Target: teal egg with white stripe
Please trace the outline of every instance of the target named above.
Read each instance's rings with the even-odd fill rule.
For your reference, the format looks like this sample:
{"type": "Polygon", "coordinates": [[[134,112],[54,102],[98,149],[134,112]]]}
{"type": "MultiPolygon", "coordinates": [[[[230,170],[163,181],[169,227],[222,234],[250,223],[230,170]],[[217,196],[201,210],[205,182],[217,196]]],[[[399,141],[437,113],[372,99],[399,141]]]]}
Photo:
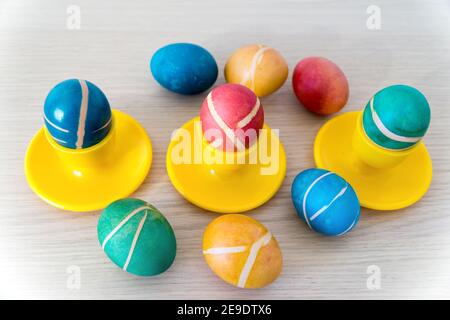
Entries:
{"type": "Polygon", "coordinates": [[[102,248],[111,261],[125,271],[138,276],[152,276],[157,275],[167,270],[172,264],[176,255],[176,240],[174,232],[170,224],[160,211],[150,204],[142,200],[130,198],[114,201],[103,212],[98,223],[98,238],[102,248]]]}
{"type": "Polygon", "coordinates": [[[76,149],[81,149],[90,147],[102,141],[109,132],[112,124],[112,112],[108,101],[104,93],[95,85],[89,81],[78,79],[70,79],[57,84],[50,92],[47,96],[44,106],[44,119],[45,125],[52,138],[59,144],[67,148],[76,149]]]}
{"type": "Polygon", "coordinates": [[[360,213],[360,204],[356,194],[351,185],[341,177],[334,173],[323,169],[316,169],[314,168],[305,170],[298,174],[293,181],[291,189],[291,194],[293,203],[299,217],[313,230],[328,236],[337,236],[345,234],[354,228],[358,224],[360,213]]]}
{"type": "Polygon", "coordinates": [[[377,145],[383,148],[391,150],[401,150],[410,148],[419,142],[424,136],[430,124],[430,109],[426,98],[421,92],[411,86],[403,85],[394,85],[385,88],[375,94],[370,100],[366,106],[363,113],[363,127],[367,137],[377,145]]]}

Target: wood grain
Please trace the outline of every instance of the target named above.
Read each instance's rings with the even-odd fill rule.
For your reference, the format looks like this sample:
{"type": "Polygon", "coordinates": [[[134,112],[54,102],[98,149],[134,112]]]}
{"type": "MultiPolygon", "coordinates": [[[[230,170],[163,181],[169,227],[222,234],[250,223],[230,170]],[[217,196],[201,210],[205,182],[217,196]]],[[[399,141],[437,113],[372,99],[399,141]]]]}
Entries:
{"type": "MultiPolygon", "coordinates": [[[[449,99],[450,85],[450,6],[448,1],[384,0],[376,3],[381,9],[381,30],[368,30],[366,26],[366,10],[372,1],[301,1],[297,0],[151,1],[26,0],[0,0],[0,246],[0,298],[136,298],[149,299],[172,298],[270,299],[331,298],[450,298],[450,147],[449,143],[450,125],[449,99]],[[290,183],[300,170],[313,166],[312,147],[315,134],[326,119],[312,115],[297,103],[288,81],[280,91],[262,100],[267,122],[279,130],[287,152],[288,167],[287,176],[278,194],[267,204],[248,213],[266,225],[277,238],[283,251],[284,267],[282,275],[273,285],[261,290],[252,291],[236,289],[224,283],[211,272],[202,258],[201,239],[204,228],[216,215],[189,204],[173,189],[165,170],[164,159],[171,132],[198,113],[203,96],[181,97],[163,90],[153,80],[148,69],[149,58],[156,49],[167,43],[178,41],[196,42],[211,50],[222,69],[227,58],[236,48],[251,43],[264,43],[278,49],[286,57],[291,71],[298,60],[309,55],[325,56],[335,61],[348,76],[351,89],[350,99],[344,111],[361,109],[376,91],[390,84],[405,83],[418,87],[428,97],[432,110],[432,124],[425,141],[433,159],[434,179],[430,190],[418,204],[400,211],[383,213],[364,209],[358,228],[345,237],[333,240],[313,233],[297,218],[290,199],[290,183]],[[152,203],[164,213],[175,229],[179,246],[176,261],[167,273],[150,279],[135,278],[123,272],[108,261],[98,244],[96,226],[99,213],[79,214],[60,211],[45,204],[29,189],[23,173],[23,158],[28,143],[40,126],[43,102],[52,86],[65,78],[86,78],[102,87],[112,106],[131,114],[145,127],[154,144],[154,162],[150,175],[135,195],[152,203]],[[71,3],[81,7],[81,30],[67,30],[67,8],[71,3]],[[381,290],[368,290],[366,268],[375,264],[381,268],[381,290]],[[81,286],[78,291],[67,288],[67,267],[77,265],[81,271],[81,286]]],[[[221,71],[217,84],[225,83],[221,71]]]]}

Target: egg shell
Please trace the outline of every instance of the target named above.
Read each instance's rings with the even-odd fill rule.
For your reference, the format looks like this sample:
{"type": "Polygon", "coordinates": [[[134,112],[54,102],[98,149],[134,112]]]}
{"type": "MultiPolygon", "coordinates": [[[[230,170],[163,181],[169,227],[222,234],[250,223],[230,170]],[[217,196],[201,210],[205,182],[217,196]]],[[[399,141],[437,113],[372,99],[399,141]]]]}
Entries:
{"type": "Polygon", "coordinates": [[[287,78],[288,74],[288,66],[282,55],[276,50],[267,46],[259,44],[255,44],[243,47],[234,52],[228,60],[225,66],[225,78],[227,82],[232,83],[241,84],[254,91],[257,96],[261,97],[269,95],[275,92],[283,85],[287,78]]]}
{"type": "Polygon", "coordinates": [[[229,151],[243,150],[256,142],[259,135],[259,130],[264,126],[264,113],[263,108],[257,96],[250,89],[238,84],[225,84],[214,88],[203,102],[200,112],[200,116],[204,137],[210,144],[219,149],[229,151]]]}
{"type": "Polygon", "coordinates": [[[46,128],[54,140],[62,146],[73,149],[81,149],[90,147],[100,142],[110,132],[112,121],[112,115],[109,103],[104,93],[95,85],[89,81],[76,79],[69,79],[58,84],[48,93],[44,106],[44,120],[46,128]]]}
{"type": "Polygon", "coordinates": [[[339,67],[331,61],[325,58],[319,57],[310,57],[302,60],[295,67],[292,80],[293,89],[296,96],[299,101],[304,107],[310,111],[320,115],[329,115],[339,111],[344,107],[348,100],[349,94],[349,87],[347,79],[345,75],[339,67]]]}
{"type": "Polygon", "coordinates": [[[363,127],[366,134],[374,143],[383,148],[393,150],[400,150],[409,148],[417,144],[425,135],[430,123],[430,109],[426,98],[421,92],[411,86],[403,85],[394,85],[385,88],[376,93],[369,101],[366,106],[363,113],[363,127]]]}
{"type": "Polygon", "coordinates": [[[167,270],[172,264],[176,255],[176,240],[174,232],[171,226],[164,216],[152,205],[138,199],[126,198],[114,202],[107,207],[103,212],[98,223],[98,239],[104,251],[111,261],[124,270],[132,274],[140,276],[153,276],[161,273],[167,270]]]}
{"type": "Polygon", "coordinates": [[[175,43],[164,46],[155,52],[151,59],[150,66],[151,72],[155,80],[166,89],[179,94],[188,95],[192,95],[200,93],[206,90],[212,86],[216,80],[218,75],[218,69],[217,64],[213,56],[205,49],[198,45],[189,43],[175,43]]]}
{"type": "Polygon", "coordinates": [[[216,275],[226,282],[235,286],[247,288],[260,288],[268,285],[274,281],[280,274],[282,269],[282,256],[280,248],[276,240],[264,225],[254,219],[244,215],[238,214],[226,214],[217,218],[210,223],[205,230],[203,237],[203,254],[208,265],[216,275]]]}
{"type": "Polygon", "coordinates": [[[336,174],[326,170],[313,168],[302,171],[295,178],[292,184],[291,190],[292,200],[298,215],[310,228],[326,236],[337,236],[342,235],[350,231],[357,225],[360,214],[360,205],[356,194],[351,185],[342,178],[336,174]]]}

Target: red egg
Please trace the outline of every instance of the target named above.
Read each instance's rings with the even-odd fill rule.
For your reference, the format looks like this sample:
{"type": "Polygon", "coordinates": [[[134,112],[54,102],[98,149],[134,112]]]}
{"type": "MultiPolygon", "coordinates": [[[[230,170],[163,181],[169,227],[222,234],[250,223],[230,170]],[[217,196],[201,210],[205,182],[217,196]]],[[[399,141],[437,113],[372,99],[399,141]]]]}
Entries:
{"type": "Polygon", "coordinates": [[[328,59],[320,57],[309,57],[302,60],[296,65],[292,79],[293,89],[296,96],[303,106],[310,111],[320,115],[329,115],[342,109],[348,101],[349,93],[349,87],[347,79],[345,75],[337,65],[328,59]]]}
{"type": "Polygon", "coordinates": [[[204,101],[201,107],[200,114],[202,129],[205,138],[213,147],[226,151],[244,150],[256,142],[260,129],[262,129],[264,122],[264,113],[263,108],[258,98],[251,90],[244,86],[237,84],[224,84],[212,90],[204,101]]]}

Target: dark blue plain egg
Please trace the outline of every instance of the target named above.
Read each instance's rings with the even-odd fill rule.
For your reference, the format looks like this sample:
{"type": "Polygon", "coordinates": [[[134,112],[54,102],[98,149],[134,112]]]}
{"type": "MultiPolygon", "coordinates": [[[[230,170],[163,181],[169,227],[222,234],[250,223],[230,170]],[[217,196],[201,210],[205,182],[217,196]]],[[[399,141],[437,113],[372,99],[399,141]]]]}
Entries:
{"type": "Polygon", "coordinates": [[[162,86],[168,90],[183,95],[194,95],[205,91],[211,87],[216,81],[218,74],[218,67],[214,58],[207,50],[200,46],[189,43],[173,43],[165,46],[156,51],[152,57],[150,63],[151,72],[155,80],[162,86]]]}

